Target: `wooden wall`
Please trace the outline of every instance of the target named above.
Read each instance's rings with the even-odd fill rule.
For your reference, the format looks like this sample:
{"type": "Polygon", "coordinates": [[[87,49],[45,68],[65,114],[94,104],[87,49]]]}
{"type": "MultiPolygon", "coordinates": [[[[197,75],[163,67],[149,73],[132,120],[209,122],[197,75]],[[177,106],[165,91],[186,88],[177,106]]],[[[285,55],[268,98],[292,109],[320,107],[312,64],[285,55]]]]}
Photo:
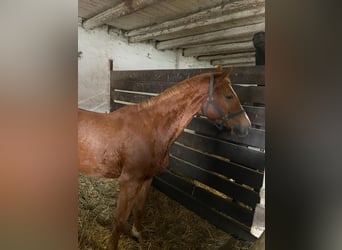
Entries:
{"type": "MultiPolygon", "coordinates": [[[[195,117],[173,145],[170,154],[170,164],[168,169],[154,179],[153,185],[158,189],[223,230],[243,239],[250,240],[254,238],[250,233],[255,208],[259,200],[259,192],[262,185],[265,162],[265,102],[264,93],[265,83],[263,66],[235,68],[231,76],[231,81],[252,123],[252,129],[247,137],[242,138],[232,135],[226,130],[220,131],[204,117],[195,117]]],[[[188,69],[184,70],[155,70],[133,71],[111,71],[111,111],[115,110],[127,104],[139,102],[159,93],[177,83],[189,77],[205,72],[210,72],[215,69],[188,69]]]]}

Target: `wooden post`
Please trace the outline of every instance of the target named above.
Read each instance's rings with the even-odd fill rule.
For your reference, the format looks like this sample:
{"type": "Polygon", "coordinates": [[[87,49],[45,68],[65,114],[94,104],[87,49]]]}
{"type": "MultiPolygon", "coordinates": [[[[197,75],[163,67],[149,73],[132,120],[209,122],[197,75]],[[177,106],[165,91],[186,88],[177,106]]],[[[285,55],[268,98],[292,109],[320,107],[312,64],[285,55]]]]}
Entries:
{"type": "Polygon", "coordinates": [[[113,71],[113,59],[109,59],[109,70],[112,71],[113,71]]]}

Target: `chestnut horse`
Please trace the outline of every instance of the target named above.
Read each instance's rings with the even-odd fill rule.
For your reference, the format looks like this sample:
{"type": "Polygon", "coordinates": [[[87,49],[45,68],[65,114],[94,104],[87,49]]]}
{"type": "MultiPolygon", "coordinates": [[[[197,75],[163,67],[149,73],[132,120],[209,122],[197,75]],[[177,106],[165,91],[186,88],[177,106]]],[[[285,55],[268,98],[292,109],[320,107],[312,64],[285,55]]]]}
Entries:
{"type": "Polygon", "coordinates": [[[96,113],[83,110],[78,110],[78,149],[79,171],[88,175],[111,178],[118,178],[120,189],[115,219],[108,249],[117,249],[120,234],[127,230],[127,219],[133,209],[134,221],[131,234],[140,241],[142,228],[141,222],[148,189],[154,176],[167,168],[169,161],[169,151],[172,144],[196,114],[206,116],[215,123],[229,128],[237,135],[246,136],[251,123],[243,109],[236,94],[232,88],[229,76],[232,69],[223,72],[220,65],[214,73],[204,73],[182,81],[159,95],[136,105],[129,105],[107,114],[96,113]]]}

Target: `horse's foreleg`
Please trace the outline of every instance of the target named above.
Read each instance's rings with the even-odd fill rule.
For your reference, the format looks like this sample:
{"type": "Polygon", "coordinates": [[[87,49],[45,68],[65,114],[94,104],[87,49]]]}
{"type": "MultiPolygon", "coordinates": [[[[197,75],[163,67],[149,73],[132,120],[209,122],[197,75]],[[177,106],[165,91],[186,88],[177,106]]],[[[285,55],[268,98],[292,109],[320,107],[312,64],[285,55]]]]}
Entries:
{"type": "Polygon", "coordinates": [[[150,180],[145,181],[142,186],[135,199],[133,210],[134,220],[134,222],[132,230],[132,235],[137,238],[141,243],[142,241],[141,233],[142,229],[142,225],[141,221],[143,216],[146,200],[150,185],[151,185],[152,179],[148,179],[150,180]]]}
{"type": "Polygon", "coordinates": [[[108,249],[112,250],[116,250],[118,246],[118,241],[121,234],[124,230],[125,224],[129,216],[132,209],[134,203],[134,199],[142,185],[142,183],[134,180],[128,180],[123,178],[119,178],[120,188],[118,203],[112,234],[110,240],[108,249]]]}

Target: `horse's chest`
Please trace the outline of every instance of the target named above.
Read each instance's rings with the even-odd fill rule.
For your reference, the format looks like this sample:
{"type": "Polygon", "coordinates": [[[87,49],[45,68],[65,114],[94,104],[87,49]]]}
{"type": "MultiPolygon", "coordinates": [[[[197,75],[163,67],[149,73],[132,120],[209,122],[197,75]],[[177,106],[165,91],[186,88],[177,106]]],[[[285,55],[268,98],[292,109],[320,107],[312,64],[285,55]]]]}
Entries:
{"type": "Polygon", "coordinates": [[[169,163],[169,158],[168,151],[164,156],[159,159],[152,164],[152,174],[153,176],[157,175],[162,172],[168,167],[169,163]]]}

